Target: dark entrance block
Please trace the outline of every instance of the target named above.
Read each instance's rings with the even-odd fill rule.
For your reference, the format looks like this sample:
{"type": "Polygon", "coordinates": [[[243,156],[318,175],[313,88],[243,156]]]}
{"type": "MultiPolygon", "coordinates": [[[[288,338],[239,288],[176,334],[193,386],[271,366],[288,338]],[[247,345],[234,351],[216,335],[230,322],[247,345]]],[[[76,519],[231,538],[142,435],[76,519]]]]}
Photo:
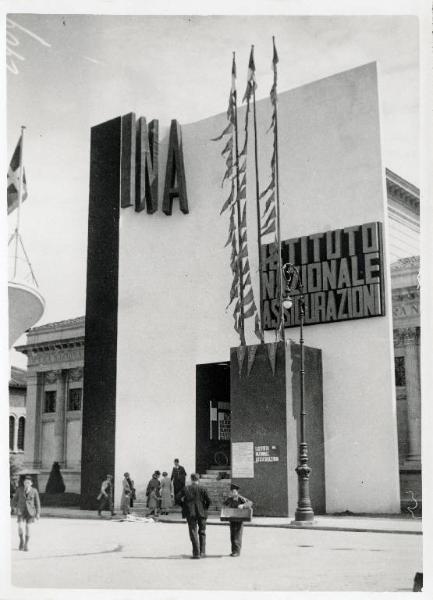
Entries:
{"type": "Polygon", "coordinates": [[[120,185],[121,122],[120,116],[91,129],[91,149],[88,236],[87,281],[85,331],[85,342],[82,430],[81,489],[80,508],[85,509],[95,509],[101,483],[107,473],[114,474],[115,454],[116,359],[117,355],[118,262],[120,185]]]}
{"type": "MultiPolygon", "coordinates": [[[[254,502],[254,514],[269,516],[293,516],[297,505],[297,477],[296,472],[299,438],[299,382],[300,348],[298,344],[278,342],[274,344],[265,344],[231,349],[230,388],[232,423],[231,433],[232,453],[232,480],[241,486],[241,493],[254,502]],[[248,476],[239,476],[239,468],[249,470],[248,476]],[[244,451],[244,458],[234,458],[244,451]]],[[[321,350],[305,346],[305,381],[306,437],[309,449],[309,465],[312,469],[310,477],[310,493],[313,509],[316,514],[325,513],[325,479],[321,350]]]]}
{"type": "Polygon", "coordinates": [[[196,370],[196,471],[201,474],[205,473],[207,469],[220,467],[222,469],[230,469],[230,433],[231,425],[230,402],[230,362],[197,365],[196,370]]]}

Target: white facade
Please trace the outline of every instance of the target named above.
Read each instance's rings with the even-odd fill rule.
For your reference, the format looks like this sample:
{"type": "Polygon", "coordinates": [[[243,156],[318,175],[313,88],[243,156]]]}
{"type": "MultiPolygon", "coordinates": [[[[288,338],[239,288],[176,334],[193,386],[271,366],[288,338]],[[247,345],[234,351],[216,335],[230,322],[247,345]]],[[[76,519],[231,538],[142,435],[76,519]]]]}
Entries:
{"type": "MultiPolygon", "coordinates": [[[[116,488],[120,489],[121,474],[127,470],[143,481],[156,469],[167,469],[176,455],[190,472],[194,468],[195,390],[195,364],[228,360],[230,347],[238,344],[230,312],[224,312],[230,287],[229,251],[223,248],[227,237],[227,218],[218,215],[226,194],[219,187],[225,167],[220,157],[221,145],[210,142],[226,125],[225,113],[182,127],[185,168],[190,214],[180,214],[176,205],[173,215],[137,213],[131,208],[121,210],[117,366],[116,449],[116,488]]],[[[380,146],[380,127],[375,64],[369,64],[279,95],[280,179],[282,240],[374,221],[384,222],[385,242],[388,238],[385,193],[385,178],[380,146]]],[[[326,499],[328,512],[399,512],[399,482],[393,362],[391,310],[383,317],[307,327],[305,343],[323,350],[326,499]]],[[[271,139],[265,134],[270,118],[270,103],[264,99],[257,104],[260,157],[259,172],[262,190],[269,178],[271,139]]],[[[258,270],[254,257],[255,213],[249,210],[250,261],[253,275],[258,270]]],[[[167,149],[167,136],[160,141],[160,189],[163,189],[164,162],[167,149]]],[[[389,252],[385,246],[386,282],[386,307],[391,307],[389,264],[389,252]]],[[[249,151],[249,197],[254,198],[253,150],[249,151]]],[[[295,329],[287,334],[297,338],[295,329]]],[[[247,343],[255,340],[249,332],[247,343]]],[[[242,124],[244,111],[238,113],[242,124]]]]}

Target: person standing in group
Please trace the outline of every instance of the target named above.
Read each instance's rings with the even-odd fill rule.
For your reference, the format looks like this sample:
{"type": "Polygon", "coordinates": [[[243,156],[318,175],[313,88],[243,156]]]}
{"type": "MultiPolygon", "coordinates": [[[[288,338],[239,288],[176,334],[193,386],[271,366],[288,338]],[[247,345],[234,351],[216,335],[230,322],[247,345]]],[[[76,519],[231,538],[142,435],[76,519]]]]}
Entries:
{"type": "MultiPolygon", "coordinates": [[[[242,543],[243,527],[243,521],[230,521],[231,556],[236,557],[240,556],[242,543]]],[[[248,508],[252,507],[252,502],[239,494],[240,487],[235,484],[231,484],[231,494],[224,502],[225,505],[231,508],[248,508]]]]}
{"type": "Polygon", "coordinates": [[[177,499],[179,492],[181,492],[185,486],[186,480],[186,472],[184,467],[179,464],[179,460],[177,457],[174,461],[174,466],[172,470],[171,479],[173,483],[175,504],[179,504],[177,499]]]}
{"type": "Polygon", "coordinates": [[[112,475],[108,474],[102,483],[100,492],[97,498],[100,502],[98,510],[98,515],[102,518],[102,511],[106,510],[110,511],[112,516],[116,515],[115,514],[113,504],[113,479],[112,475]]]}
{"type": "Polygon", "coordinates": [[[161,487],[161,514],[169,515],[167,514],[172,505],[173,499],[173,484],[171,480],[168,476],[168,473],[164,471],[162,474],[161,487]]]}
{"type": "Polygon", "coordinates": [[[130,508],[133,508],[133,504],[136,499],[136,492],[134,482],[131,478],[128,472],[128,477],[126,478],[129,486],[131,490],[130,501],[129,506],[130,504],[130,508]]]}
{"type": "Polygon", "coordinates": [[[156,470],[153,474],[149,482],[146,491],[147,503],[148,511],[147,516],[154,515],[157,517],[159,515],[160,495],[160,490],[161,484],[159,479],[160,475],[160,471],[156,470]]]}
{"type": "Polygon", "coordinates": [[[122,493],[120,507],[123,515],[126,515],[130,514],[131,498],[133,491],[133,489],[129,474],[128,472],[124,473],[124,478],[122,482],[122,493]]]}
{"type": "Polygon", "coordinates": [[[17,517],[19,540],[19,550],[28,551],[28,547],[30,536],[30,526],[34,521],[39,519],[41,510],[39,495],[38,491],[32,487],[33,483],[31,476],[24,476],[23,486],[18,486],[14,494],[12,501],[13,506],[17,508],[17,517]],[[25,525],[25,533],[23,530],[23,522],[25,525]]]}
{"type": "Polygon", "coordinates": [[[206,555],[206,529],[207,511],[210,505],[210,499],[206,489],[199,484],[199,475],[193,473],[190,477],[192,482],[183,489],[179,494],[179,498],[182,506],[182,517],[187,519],[189,534],[192,544],[192,551],[193,553],[191,558],[196,559],[204,558],[206,555]]]}

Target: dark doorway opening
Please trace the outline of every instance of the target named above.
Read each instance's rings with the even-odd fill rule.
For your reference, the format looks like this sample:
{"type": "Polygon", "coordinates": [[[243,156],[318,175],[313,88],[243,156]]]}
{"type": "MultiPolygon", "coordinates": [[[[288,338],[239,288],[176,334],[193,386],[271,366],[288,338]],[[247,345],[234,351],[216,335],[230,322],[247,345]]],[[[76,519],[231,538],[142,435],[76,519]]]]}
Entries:
{"type": "Polygon", "coordinates": [[[209,469],[219,469],[223,470],[230,469],[231,462],[230,447],[231,414],[230,409],[230,362],[224,362],[196,365],[196,471],[203,474],[209,469]]]}

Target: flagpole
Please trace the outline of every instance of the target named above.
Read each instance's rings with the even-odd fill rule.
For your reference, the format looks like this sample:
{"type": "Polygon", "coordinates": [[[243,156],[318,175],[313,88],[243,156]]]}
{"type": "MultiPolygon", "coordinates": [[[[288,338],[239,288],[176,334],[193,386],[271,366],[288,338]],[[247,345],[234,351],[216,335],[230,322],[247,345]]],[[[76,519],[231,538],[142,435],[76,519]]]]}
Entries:
{"type": "MultiPolygon", "coordinates": [[[[277,269],[279,285],[278,288],[279,293],[280,319],[279,325],[281,341],[285,341],[284,313],[283,300],[283,279],[281,253],[281,242],[280,219],[280,205],[279,182],[279,167],[278,144],[278,125],[277,102],[277,83],[276,64],[274,61],[274,111],[275,117],[274,130],[275,152],[275,174],[276,196],[276,210],[277,232],[276,239],[278,255],[277,269]]],[[[273,42],[274,52],[275,54],[275,36],[272,36],[273,42]]]]}
{"type": "MultiPolygon", "coordinates": [[[[245,321],[244,316],[243,287],[242,259],[241,254],[242,243],[241,238],[241,216],[239,192],[240,191],[239,176],[239,161],[238,138],[237,100],[237,89],[234,87],[233,93],[235,140],[235,160],[236,182],[236,201],[238,230],[238,260],[239,282],[240,321],[240,333],[241,345],[246,345],[244,326],[245,321]]],[[[235,77],[235,52],[233,52],[233,72],[235,77]]]]}
{"type": "Polygon", "coordinates": [[[18,250],[19,237],[20,217],[20,213],[22,200],[22,196],[23,164],[23,157],[24,135],[25,126],[21,126],[20,152],[19,173],[18,203],[17,212],[17,220],[15,232],[15,246],[14,269],[14,280],[16,277],[17,268],[18,250]]]}
{"type": "MultiPolygon", "coordinates": [[[[253,113],[254,135],[255,159],[256,194],[257,231],[258,239],[258,254],[259,276],[259,299],[260,303],[259,305],[260,323],[261,343],[264,343],[262,319],[263,292],[262,271],[261,235],[261,217],[259,197],[260,196],[259,187],[258,158],[257,126],[256,111],[256,107],[255,84],[253,87],[253,113]]],[[[252,45],[252,53],[254,49],[254,45],[252,45]]]]}

